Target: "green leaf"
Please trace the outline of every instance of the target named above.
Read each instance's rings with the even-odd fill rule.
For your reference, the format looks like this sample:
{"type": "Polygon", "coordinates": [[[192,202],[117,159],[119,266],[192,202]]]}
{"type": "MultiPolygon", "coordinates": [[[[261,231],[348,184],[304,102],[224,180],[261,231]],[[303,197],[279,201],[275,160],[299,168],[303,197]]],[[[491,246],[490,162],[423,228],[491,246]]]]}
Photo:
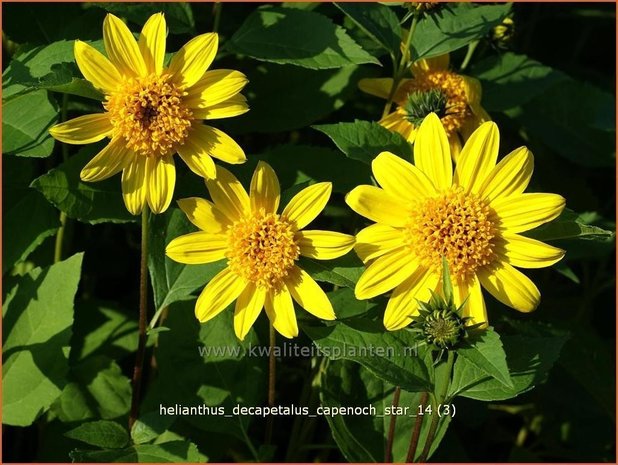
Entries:
{"type": "Polygon", "coordinates": [[[52,154],[54,146],[54,141],[48,131],[58,120],[58,109],[50,100],[45,90],[37,90],[32,92],[23,93],[3,103],[2,138],[2,148],[4,154],[26,157],[46,157],[52,154]]]}
{"type": "Polygon", "coordinates": [[[111,2],[101,3],[96,2],[88,5],[90,7],[97,7],[133,22],[141,28],[151,15],[160,12],[164,13],[167,26],[171,34],[195,34],[195,22],[192,9],[190,3],[151,3],[147,2],[141,3],[137,2],[115,3],[111,2]]]}
{"type": "Polygon", "coordinates": [[[178,263],[168,258],[165,254],[165,248],[171,240],[185,234],[195,231],[197,228],[190,223],[183,212],[177,208],[169,208],[164,214],[156,215],[151,215],[149,224],[150,238],[149,268],[153,289],[156,309],[160,309],[175,302],[188,299],[192,293],[206,284],[220,271],[226,266],[225,260],[202,265],[186,265],[178,263]]]}
{"type": "Polygon", "coordinates": [[[236,53],[247,55],[255,59],[282,64],[290,64],[313,69],[337,68],[348,65],[370,63],[379,64],[378,60],[367,53],[347,35],[344,29],[333,24],[331,20],[318,13],[296,9],[266,6],[252,12],[226,44],[228,49],[236,53]]]}
{"type": "Polygon", "coordinates": [[[75,450],[70,453],[71,459],[75,462],[127,463],[198,463],[203,461],[195,444],[187,441],[173,441],[155,445],[147,444],[134,446],[124,449],[92,451],[84,450],[75,450]]]}
{"type": "Polygon", "coordinates": [[[152,411],[140,416],[131,429],[131,438],[135,444],[143,444],[152,441],[162,434],[172,425],[176,418],[175,416],[161,415],[160,412],[152,411]]]}
{"type": "Polygon", "coordinates": [[[127,432],[122,426],[115,422],[111,421],[102,420],[82,424],[75,428],[65,433],[65,436],[100,448],[120,449],[127,445],[129,439],[127,432]]]}
{"type": "Polygon", "coordinates": [[[551,86],[568,78],[565,74],[542,64],[524,55],[508,52],[501,54],[493,54],[471,67],[471,74],[480,80],[482,85],[482,106],[488,111],[502,111],[522,105],[541,94],[551,86]]]}
{"type": "Polygon", "coordinates": [[[313,126],[313,128],[322,132],[332,139],[335,144],[344,154],[350,158],[362,161],[369,164],[380,153],[384,151],[389,151],[409,161],[412,159],[412,151],[411,146],[400,134],[392,132],[374,122],[356,120],[354,123],[342,123],[313,126]]]}
{"type": "Polygon", "coordinates": [[[565,209],[561,215],[555,220],[530,231],[524,233],[524,235],[543,241],[551,241],[567,239],[577,239],[599,241],[606,241],[615,239],[615,232],[607,230],[597,226],[586,224],[585,218],[585,214],[580,215],[570,209],[565,209]]]}
{"type": "Polygon", "coordinates": [[[378,44],[382,46],[385,50],[396,55],[398,54],[402,36],[402,32],[399,20],[394,12],[387,6],[377,3],[337,3],[333,4],[342,11],[359,27],[378,44]]]}
{"type": "Polygon", "coordinates": [[[365,314],[377,306],[375,303],[367,300],[357,300],[354,295],[354,290],[351,288],[344,287],[328,293],[327,294],[332,305],[338,320],[357,317],[365,314]]]}
{"type": "Polygon", "coordinates": [[[101,144],[85,146],[78,153],[44,175],[34,180],[31,185],[44,195],[49,202],[72,218],[92,224],[107,222],[119,223],[136,221],[135,219],[127,210],[122,199],[119,176],[99,182],[84,182],[80,180],[80,172],[83,168],[98,152],[102,148],[101,144]]]}
{"type": "Polygon", "coordinates": [[[312,276],[316,281],[327,282],[340,286],[353,288],[363,272],[364,268],[361,261],[354,254],[350,253],[342,257],[332,260],[316,260],[305,257],[301,257],[298,263],[300,267],[312,276]]]}
{"type": "Polygon", "coordinates": [[[66,260],[43,269],[37,268],[21,278],[15,288],[11,290],[3,305],[3,330],[4,338],[3,353],[3,422],[10,425],[27,426],[50,407],[51,403],[59,396],[66,382],[66,375],[68,371],[67,347],[71,336],[71,326],[73,322],[73,303],[80,277],[83,254],[79,253],[66,260]]]}
{"type": "Polygon", "coordinates": [[[484,373],[494,378],[508,388],[514,388],[513,383],[510,377],[506,361],[506,357],[499,334],[495,332],[492,328],[488,328],[478,335],[469,347],[463,347],[457,350],[458,355],[465,358],[484,373]]]}
{"type": "Polygon", "coordinates": [[[426,349],[418,346],[411,333],[403,331],[395,333],[385,332],[381,322],[377,323],[359,320],[355,322],[349,321],[345,323],[339,322],[329,326],[303,326],[303,330],[314,342],[325,357],[334,360],[351,360],[363,365],[375,375],[384,380],[410,391],[424,391],[432,389],[432,384],[427,367],[418,352],[425,353],[426,349]]]}
{"type": "Polygon", "coordinates": [[[103,101],[104,97],[102,93],[97,90],[89,81],[79,77],[80,73],[75,64],[71,63],[61,63],[52,65],[52,70],[49,74],[42,77],[38,82],[33,84],[33,87],[92,99],[94,100],[103,101]]]}
{"type": "Polygon", "coordinates": [[[501,23],[511,10],[511,4],[507,3],[491,5],[483,5],[467,3],[452,3],[447,5],[438,12],[421,19],[418,24],[412,40],[411,53],[415,59],[428,58],[444,54],[458,49],[475,40],[481,39],[495,26],[501,23]]]}

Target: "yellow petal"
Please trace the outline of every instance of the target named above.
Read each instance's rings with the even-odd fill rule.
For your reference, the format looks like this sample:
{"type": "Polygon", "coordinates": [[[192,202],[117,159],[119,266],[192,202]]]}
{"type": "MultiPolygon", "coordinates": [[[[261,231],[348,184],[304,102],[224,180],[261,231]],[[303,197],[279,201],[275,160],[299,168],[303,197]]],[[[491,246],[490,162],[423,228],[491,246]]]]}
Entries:
{"type": "Polygon", "coordinates": [[[375,96],[385,99],[387,99],[391,91],[393,84],[393,78],[364,78],[359,81],[358,85],[361,90],[366,93],[375,96]]]}
{"type": "Polygon", "coordinates": [[[493,122],[486,122],[481,125],[469,138],[458,156],[454,179],[454,183],[465,188],[466,192],[478,193],[482,185],[496,165],[498,155],[500,139],[497,125],[493,122]]]}
{"type": "Polygon", "coordinates": [[[298,336],[298,327],[292,299],[291,295],[286,286],[277,291],[271,291],[267,293],[265,301],[265,309],[270,320],[276,330],[286,338],[292,338],[298,336]]]}
{"type": "Polygon", "coordinates": [[[226,268],[220,272],[209,282],[201,293],[197,300],[195,310],[195,315],[200,322],[204,323],[216,316],[236,299],[246,287],[247,283],[228,268],[226,268]]]}
{"type": "Polygon", "coordinates": [[[323,260],[327,260],[337,258],[349,252],[353,248],[355,240],[353,236],[337,232],[316,230],[307,230],[303,231],[299,231],[296,235],[301,255],[311,258],[323,260]]]}
{"type": "Polygon", "coordinates": [[[173,196],[176,178],[176,172],[172,155],[161,157],[148,157],[147,171],[147,175],[149,183],[148,187],[147,198],[151,210],[156,214],[164,212],[169,206],[173,196]]]}
{"type": "Polygon", "coordinates": [[[491,207],[496,211],[500,221],[500,227],[504,229],[509,233],[516,233],[526,231],[534,228],[552,220],[559,216],[565,206],[565,199],[561,196],[556,194],[536,193],[527,193],[509,197],[502,197],[491,203],[491,207]]]}
{"type": "Polygon", "coordinates": [[[505,254],[510,264],[517,267],[528,268],[541,268],[550,266],[561,260],[565,256],[565,251],[536,240],[516,234],[503,234],[505,254]]]}
{"type": "Polygon", "coordinates": [[[530,279],[507,263],[502,262],[485,268],[478,272],[479,279],[483,287],[502,303],[522,312],[529,312],[536,309],[540,301],[540,292],[536,286],[530,279]]]}
{"type": "Polygon", "coordinates": [[[180,236],[172,240],[166,247],[166,255],[171,259],[177,262],[187,264],[201,264],[214,262],[225,258],[225,253],[227,246],[227,236],[223,234],[214,234],[200,231],[180,236]]]}
{"type": "Polygon", "coordinates": [[[447,136],[441,121],[435,113],[431,113],[422,122],[416,134],[414,146],[414,156],[415,164],[420,170],[424,172],[433,183],[436,189],[441,190],[451,187],[452,181],[452,164],[449,144],[447,136]]]}
{"type": "Polygon", "coordinates": [[[181,199],[177,201],[179,207],[186,215],[190,222],[202,230],[211,233],[218,233],[225,232],[227,226],[231,224],[227,218],[218,210],[212,202],[201,198],[194,197],[190,198],[181,199]]]}
{"type": "Polygon", "coordinates": [[[245,86],[248,82],[247,76],[237,70],[222,69],[216,70],[206,71],[201,79],[194,84],[191,88],[187,89],[188,95],[185,101],[186,105],[191,108],[207,108],[223,102],[238,94],[245,86]]]}
{"type": "Polygon", "coordinates": [[[532,153],[526,147],[520,147],[509,154],[500,161],[492,170],[488,175],[483,185],[480,190],[480,195],[490,201],[509,196],[523,193],[527,187],[532,176],[534,165],[534,161],[532,153]]]}
{"type": "Polygon", "coordinates": [[[402,231],[387,225],[379,224],[374,224],[363,229],[357,234],[354,249],[358,256],[365,262],[376,258],[399,247],[403,247],[405,243],[402,231]]]}
{"type": "Polygon", "coordinates": [[[250,199],[252,211],[256,212],[262,209],[267,213],[276,213],[279,205],[280,197],[280,188],[278,179],[273,169],[267,163],[260,161],[257,166],[252,177],[250,188],[250,199]]]}
{"type": "Polygon", "coordinates": [[[471,318],[468,325],[482,324],[484,323],[483,327],[487,325],[488,318],[484,298],[482,294],[482,289],[479,281],[476,275],[462,282],[453,281],[454,295],[455,304],[458,309],[465,300],[465,304],[462,312],[462,316],[471,318]]]}
{"type": "Polygon", "coordinates": [[[377,181],[384,190],[396,197],[410,201],[414,201],[437,194],[436,190],[425,174],[412,164],[389,152],[382,152],[372,161],[372,171],[377,181]]]}
{"type": "Polygon", "coordinates": [[[111,14],[107,14],[103,26],[103,37],[106,53],[110,60],[121,73],[126,76],[145,76],[147,73],[147,69],[138,45],[135,39],[129,29],[123,21],[111,14]]]}
{"type": "Polygon", "coordinates": [[[482,95],[482,88],[479,80],[468,76],[460,75],[463,81],[464,87],[464,91],[466,95],[466,99],[469,104],[476,104],[480,103],[482,95]]]}
{"type": "Polygon", "coordinates": [[[425,267],[419,266],[410,276],[395,288],[388,302],[383,321],[386,329],[390,331],[394,331],[402,328],[410,324],[413,316],[418,315],[418,300],[423,301],[428,301],[431,296],[430,290],[435,290],[437,286],[439,278],[437,274],[429,272],[425,267]]]}
{"type": "Polygon", "coordinates": [[[177,150],[179,155],[192,172],[206,179],[213,179],[216,175],[216,167],[214,161],[208,153],[199,136],[196,130],[202,126],[197,126],[190,134],[183,144],[177,150]]]}
{"type": "Polygon", "coordinates": [[[384,190],[374,186],[360,185],[347,194],[345,200],[348,205],[357,213],[375,222],[397,227],[405,226],[408,221],[408,217],[407,210],[403,202],[403,199],[399,199],[384,190]]]}
{"type": "Polygon", "coordinates": [[[241,340],[245,340],[244,339],[256,320],[264,306],[266,296],[266,292],[264,288],[257,287],[250,282],[239,296],[235,306],[234,319],[234,328],[236,336],[241,340]]]}
{"type": "Polygon", "coordinates": [[[228,135],[216,128],[199,124],[195,124],[190,133],[188,140],[193,148],[197,147],[200,151],[199,153],[205,154],[231,164],[240,164],[246,162],[246,157],[242,148],[228,135]]]}
{"type": "Polygon", "coordinates": [[[146,172],[147,156],[136,155],[131,163],[123,170],[122,177],[122,189],[124,202],[127,209],[131,214],[136,215],[140,214],[143,208],[146,199],[147,185],[147,170],[146,172]]]}
{"type": "Polygon", "coordinates": [[[219,210],[232,222],[244,217],[250,213],[250,202],[248,194],[235,176],[227,170],[217,165],[216,170],[216,177],[212,179],[206,179],[206,185],[212,199],[217,209],[219,210]]]}
{"type": "Polygon", "coordinates": [[[229,99],[216,105],[210,106],[206,108],[192,109],[193,115],[196,119],[209,120],[220,119],[238,116],[243,114],[250,110],[246,99],[242,94],[237,94],[229,99]]]}
{"type": "Polygon", "coordinates": [[[324,320],[335,320],[336,318],[332,305],[327,296],[320,286],[316,283],[310,275],[303,270],[295,266],[290,273],[286,281],[286,285],[292,296],[297,303],[307,311],[315,316],[324,320]]]}
{"type": "Polygon", "coordinates": [[[188,88],[200,80],[216,56],[218,45],[218,35],[215,33],[207,33],[198,36],[192,39],[183,46],[173,57],[168,68],[168,72],[176,84],[188,88]]]}
{"type": "Polygon", "coordinates": [[[55,139],[65,143],[74,144],[87,144],[99,141],[111,135],[113,128],[108,113],[99,113],[81,116],[56,125],[50,128],[49,132],[55,139]]]}
{"type": "Polygon", "coordinates": [[[114,139],[91,160],[86,165],[81,171],[80,175],[81,181],[91,182],[100,181],[109,178],[127,167],[134,161],[135,155],[129,150],[126,147],[123,139],[114,139]]]}
{"type": "Polygon", "coordinates": [[[413,274],[419,266],[418,262],[412,257],[408,249],[403,249],[390,252],[376,259],[369,265],[360,278],[356,285],[355,290],[356,298],[361,300],[371,298],[389,291],[396,287],[413,274]]]}
{"type": "Polygon", "coordinates": [[[296,228],[299,230],[303,228],[316,218],[319,213],[324,209],[330,197],[332,190],[332,184],[329,182],[320,182],[312,185],[302,190],[294,196],[283,210],[282,215],[292,222],[296,224],[296,228]]]}
{"type": "Polygon", "coordinates": [[[92,83],[94,87],[108,93],[114,92],[122,81],[122,77],[120,73],[110,60],[93,47],[82,41],[76,40],[74,46],[74,53],[76,62],[81,72],[86,79],[92,83]]]}
{"type": "Polygon", "coordinates": [[[149,73],[155,73],[159,76],[162,72],[164,63],[166,44],[166,33],[167,35],[166,22],[163,13],[156,13],[151,16],[144,25],[140,34],[138,43],[140,51],[143,57],[147,69],[149,73]]]}
{"type": "Polygon", "coordinates": [[[424,59],[419,60],[414,63],[411,68],[413,73],[419,73],[431,71],[444,71],[448,70],[450,63],[450,57],[448,53],[447,54],[441,55],[435,57],[424,59]]]}
{"type": "Polygon", "coordinates": [[[457,164],[459,155],[462,149],[462,144],[460,135],[458,133],[454,133],[448,138],[449,142],[450,151],[453,162],[457,164]]]}

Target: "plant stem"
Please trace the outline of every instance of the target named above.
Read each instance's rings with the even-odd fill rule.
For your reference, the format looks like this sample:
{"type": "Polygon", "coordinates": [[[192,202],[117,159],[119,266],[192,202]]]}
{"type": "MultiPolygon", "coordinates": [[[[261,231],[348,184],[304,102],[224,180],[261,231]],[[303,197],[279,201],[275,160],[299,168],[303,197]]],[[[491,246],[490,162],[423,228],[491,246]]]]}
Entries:
{"type": "MultiPolygon", "coordinates": [[[[54,253],[54,263],[57,263],[62,260],[62,249],[67,220],[67,216],[65,212],[61,211],[59,216],[60,226],[56,235],[54,253]]],[[[61,122],[65,122],[67,120],[68,102],[68,94],[64,94],[62,99],[61,114],[61,122]]],[[[63,161],[68,161],[68,145],[62,142],[61,147],[62,157],[63,161]]]]}
{"type": "Polygon", "coordinates": [[[465,70],[469,63],[479,43],[479,41],[478,40],[469,44],[468,47],[466,55],[460,67],[461,71],[465,70]]]}
{"type": "MultiPolygon", "coordinates": [[[[269,365],[268,388],[268,407],[274,407],[275,403],[275,375],[276,363],[274,350],[276,339],[276,333],[272,321],[269,324],[269,365]]],[[[269,445],[272,441],[273,427],[273,416],[269,415],[267,418],[266,433],[265,443],[269,445]]]]}
{"type": "Polygon", "coordinates": [[[148,251],[148,224],[149,210],[147,205],[144,205],[141,220],[141,248],[139,302],[138,343],[137,351],[134,368],[132,384],[132,396],[131,409],[129,419],[129,431],[137,419],[139,411],[139,403],[147,338],[147,317],[148,271],[147,267],[148,251]]]}
{"type": "MultiPolygon", "coordinates": [[[[385,455],[385,462],[389,463],[392,462],[393,457],[392,452],[397,415],[391,414],[386,446],[385,455]]],[[[401,387],[397,386],[394,391],[392,403],[392,407],[398,407],[400,399],[401,391],[401,387]]]]}
{"type": "MultiPolygon", "coordinates": [[[[440,418],[436,411],[432,413],[432,420],[422,453],[419,457],[419,462],[425,462],[430,452],[438,426],[440,418]]],[[[455,359],[455,352],[451,350],[448,351],[447,366],[447,376],[442,391],[438,397],[434,397],[438,404],[433,407],[439,409],[441,405],[445,400],[450,382],[453,367],[455,359]]]]}
{"type": "MultiPolygon", "coordinates": [[[[412,463],[416,454],[417,449],[420,436],[420,432],[425,414],[417,414],[413,431],[411,436],[410,443],[406,459],[406,463],[412,463]]],[[[421,393],[420,402],[421,412],[425,413],[424,412],[425,407],[427,403],[429,395],[426,391],[421,393]]]]}
{"type": "Polygon", "coordinates": [[[213,32],[217,33],[219,27],[221,12],[222,6],[222,2],[218,1],[213,4],[213,17],[214,15],[213,24],[213,32]]]}

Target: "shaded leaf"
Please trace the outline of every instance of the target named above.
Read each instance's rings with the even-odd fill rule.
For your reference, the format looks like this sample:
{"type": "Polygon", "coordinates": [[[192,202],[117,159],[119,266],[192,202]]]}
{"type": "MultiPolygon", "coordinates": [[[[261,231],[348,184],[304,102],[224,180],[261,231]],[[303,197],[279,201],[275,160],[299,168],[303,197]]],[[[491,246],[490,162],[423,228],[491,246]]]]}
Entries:
{"type": "Polygon", "coordinates": [[[82,424],[75,428],[65,433],[65,436],[97,447],[115,449],[119,449],[127,445],[129,438],[127,432],[122,426],[115,422],[111,421],[102,420],[82,424]]]}
{"type": "Polygon", "coordinates": [[[115,450],[102,450],[98,451],[78,450],[71,451],[70,457],[75,462],[130,463],[196,463],[203,462],[196,445],[190,442],[180,441],[173,441],[155,445],[146,444],[133,446],[125,449],[115,450]]]}
{"type": "Polygon", "coordinates": [[[396,54],[400,47],[402,32],[399,20],[394,12],[386,6],[378,3],[340,3],[338,2],[333,4],[342,11],[359,27],[378,44],[382,46],[386,51],[396,54]]]}
{"type": "Polygon", "coordinates": [[[327,282],[340,286],[353,288],[363,272],[364,268],[361,261],[354,255],[350,253],[342,257],[332,260],[317,260],[304,257],[300,257],[298,264],[303,269],[309,273],[316,281],[327,282]]]}
{"type": "Polygon", "coordinates": [[[457,354],[465,358],[475,366],[491,377],[494,378],[508,388],[514,387],[510,377],[506,361],[506,355],[503,349],[500,337],[493,329],[488,328],[476,337],[474,339],[469,347],[462,347],[457,350],[457,354]]]}

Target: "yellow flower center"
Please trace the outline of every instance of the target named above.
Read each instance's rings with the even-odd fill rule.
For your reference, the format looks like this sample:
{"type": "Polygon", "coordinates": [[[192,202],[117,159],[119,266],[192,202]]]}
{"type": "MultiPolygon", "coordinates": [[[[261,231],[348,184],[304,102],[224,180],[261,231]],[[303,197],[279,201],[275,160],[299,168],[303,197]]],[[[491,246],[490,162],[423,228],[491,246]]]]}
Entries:
{"type": "Polygon", "coordinates": [[[114,137],[119,136],[125,139],[127,147],[137,153],[148,156],[164,156],[174,152],[176,148],[184,143],[190,130],[193,118],[191,110],[183,104],[183,98],[187,93],[171,82],[168,75],[159,76],[152,74],[146,77],[132,78],[124,82],[117,91],[109,95],[104,105],[110,116],[114,131],[114,137]]]}
{"type": "Polygon", "coordinates": [[[444,115],[440,115],[442,123],[446,131],[449,136],[455,133],[461,129],[465,122],[471,115],[466,94],[464,80],[462,76],[449,71],[435,71],[429,72],[417,73],[414,78],[407,83],[406,93],[406,98],[398,104],[403,107],[406,104],[408,95],[414,92],[426,92],[432,90],[438,90],[442,92],[446,98],[446,106],[444,115]]]}
{"type": "Polygon", "coordinates": [[[495,257],[495,240],[497,233],[497,222],[494,214],[487,202],[472,193],[465,193],[461,187],[453,187],[436,197],[428,198],[418,202],[411,211],[405,235],[406,243],[414,255],[420,259],[423,264],[435,270],[440,270],[443,255],[447,259],[451,273],[458,278],[464,279],[474,274],[479,268],[492,262],[495,257]]]}
{"type": "Polygon", "coordinates": [[[230,226],[228,230],[228,246],[227,251],[228,265],[233,272],[260,287],[279,289],[300,255],[300,250],[295,238],[296,228],[284,217],[277,214],[260,212],[249,217],[239,220],[230,226]]]}

